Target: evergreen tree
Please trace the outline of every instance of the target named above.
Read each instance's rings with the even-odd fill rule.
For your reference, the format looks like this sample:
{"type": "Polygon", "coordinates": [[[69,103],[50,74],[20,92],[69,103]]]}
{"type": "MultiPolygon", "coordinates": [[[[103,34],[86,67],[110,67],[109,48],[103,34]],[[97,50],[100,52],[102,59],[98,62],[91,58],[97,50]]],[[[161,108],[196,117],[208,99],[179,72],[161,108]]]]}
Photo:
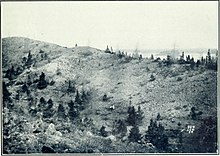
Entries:
{"type": "Polygon", "coordinates": [[[142,111],[140,106],[138,106],[138,109],[136,113],[137,124],[140,125],[142,124],[142,121],[144,117],[144,112],[142,111]]]}
{"type": "Polygon", "coordinates": [[[68,102],[69,110],[68,115],[71,120],[73,120],[78,117],[80,113],[79,112],[78,106],[74,105],[76,104],[71,100],[69,104],[68,102]]]}
{"type": "Polygon", "coordinates": [[[216,58],[211,59],[213,58],[211,58],[210,49],[208,49],[208,52],[206,58],[206,65],[208,69],[216,70],[217,72],[217,56],[216,54],[216,58]]]}
{"type": "Polygon", "coordinates": [[[186,62],[189,63],[190,63],[190,55],[186,56],[186,62]]]}
{"type": "Polygon", "coordinates": [[[170,55],[167,55],[167,58],[165,62],[167,66],[170,66],[172,64],[171,57],[170,55]]]}
{"type": "Polygon", "coordinates": [[[29,88],[26,92],[26,93],[29,98],[30,94],[30,92],[29,88]]]}
{"type": "Polygon", "coordinates": [[[40,99],[40,103],[45,105],[46,104],[46,100],[42,97],[40,99]]]}
{"type": "Polygon", "coordinates": [[[140,135],[139,129],[137,125],[135,125],[131,128],[128,138],[130,142],[140,142],[141,138],[141,133],[140,135]]]}
{"type": "Polygon", "coordinates": [[[122,137],[126,135],[127,131],[127,127],[124,121],[119,119],[120,120],[115,120],[114,125],[113,123],[114,128],[113,126],[113,133],[112,131],[113,135],[118,135],[122,136],[122,137]]]}
{"type": "Polygon", "coordinates": [[[163,132],[161,135],[160,134],[158,138],[157,136],[157,141],[158,141],[156,145],[157,148],[164,150],[166,150],[168,146],[168,139],[167,134],[166,136],[163,132]]]}
{"type": "Polygon", "coordinates": [[[46,108],[47,101],[46,103],[46,101],[43,96],[42,98],[41,96],[40,101],[40,102],[38,106],[39,111],[44,110],[42,109],[46,108]]]}
{"type": "Polygon", "coordinates": [[[103,126],[102,126],[100,130],[100,132],[101,136],[106,137],[108,136],[108,134],[106,130],[104,129],[107,127],[103,126]]]}
{"type": "Polygon", "coordinates": [[[47,87],[47,83],[45,79],[45,74],[42,72],[40,76],[39,81],[37,85],[38,89],[43,89],[47,87]]]}
{"type": "Polygon", "coordinates": [[[15,73],[14,66],[12,66],[11,69],[11,73],[14,77],[15,73]]]}
{"type": "Polygon", "coordinates": [[[107,94],[104,94],[102,99],[103,101],[107,101],[108,99],[107,94]]]}
{"type": "Polygon", "coordinates": [[[159,134],[164,132],[165,129],[164,128],[161,123],[159,123],[158,128],[158,132],[159,134]]]}
{"type": "Polygon", "coordinates": [[[75,93],[75,89],[76,90],[75,86],[72,86],[72,84],[70,80],[69,80],[68,84],[68,88],[67,91],[70,92],[75,93]]]}
{"type": "Polygon", "coordinates": [[[82,101],[81,102],[79,91],[78,90],[76,91],[75,102],[80,105],[82,101]]]}
{"type": "Polygon", "coordinates": [[[184,61],[184,51],[183,51],[181,56],[184,61]]]}
{"type": "Polygon", "coordinates": [[[5,82],[3,82],[3,99],[5,100],[9,99],[9,98],[11,94],[11,92],[10,94],[6,86],[5,82]]]}
{"type": "Polygon", "coordinates": [[[84,108],[82,104],[82,100],[80,96],[79,91],[77,89],[75,99],[75,103],[78,105],[80,110],[83,110],[84,108]]]}
{"type": "Polygon", "coordinates": [[[111,53],[111,51],[109,49],[108,44],[107,47],[105,51],[107,53],[111,53]]]}
{"type": "Polygon", "coordinates": [[[199,60],[197,60],[196,65],[196,67],[200,67],[198,66],[201,65],[201,61],[199,60]]]}
{"type": "Polygon", "coordinates": [[[86,94],[86,93],[83,89],[82,93],[81,98],[83,109],[87,106],[89,101],[88,94],[86,94]]]}
{"type": "Polygon", "coordinates": [[[45,105],[46,108],[43,110],[43,117],[46,118],[51,118],[54,114],[53,107],[53,103],[52,99],[49,99],[47,103],[47,106],[45,105]]]}
{"type": "Polygon", "coordinates": [[[53,107],[53,103],[52,99],[49,99],[47,103],[48,105],[48,109],[51,109],[53,107]]]}
{"type": "Polygon", "coordinates": [[[117,56],[119,57],[120,60],[123,56],[120,50],[119,51],[117,56]]]}
{"type": "Polygon", "coordinates": [[[206,67],[208,64],[208,57],[206,55],[205,62],[206,67]]]}
{"type": "Polygon", "coordinates": [[[29,68],[31,67],[32,62],[32,58],[31,51],[29,51],[27,60],[25,65],[29,68]]]}
{"type": "Polygon", "coordinates": [[[122,57],[125,57],[125,54],[123,50],[122,55],[122,57]]]}
{"type": "Polygon", "coordinates": [[[27,58],[25,57],[22,58],[22,63],[25,64],[26,64],[27,58]]]}
{"type": "Polygon", "coordinates": [[[71,108],[72,108],[76,107],[73,101],[72,100],[68,103],[68,107],[71,108]]]}
{"type": "Polygon", "coordinates": [[[122,136],[126,135],[127,131],[127,127],[124,121],[120,120],[119,119],[119,123],[118,128],[119,132],[122,136]]]}
{"type": "Polygon", "coordinates": [[[157,133],[157,122],[152,119],[150,119],[150,125],[148,127],[148,131],[146,132],[147,134],[145,136],[146,139],[149,139],[152,144],[156,144],[155,143],[153,139],[156,137],[157,133]]]}
{"type": "Polygon", "coordinates": [[[14,69],[14,68],[13,64],[12,67],[6,71],[6,73],[5,77],[9,79],[9,80],[13,80],[15,78],[16,72],[14,69]]]}
{"type": "Polygon", "coordinates": [[[157,121],[153,121],[153,119],[150,120],[150,125],[148,127],[148,131],[146,133],[145,138],[150,141],[153,145],[160,149],[165,150],[167,149],[168,145],[168,138],[166,134],[165,135],[165,130],[161,123],[160,122],[158,126],[157,123],[157,121]]]}
{"type": "Polygon", "coordinates": [[[159,112],[157,115],[157,121],[161,120],[161,116],[159,112]]]}
{"type": "Polygon", "coordinates": [[[28,102],[29,109],[29,113],[30,111],[30,110],[34,103],[34,98],[31,96],[28,97],[28,100],[29,104],[28,102]]]}
{"type": "Polygon", "coordinates": [[[10,94],[11,96],[11,94],[8,90],[6,86],[5,82],[3,82],[3,103],[5,108],[7,102],[11,102],[10,94]]]}
{"type": "Polygon", "coordinates": [[[128,109],[128,116],[127,121],[129,125],[133,126],[137,124],[137,119],[136,112],[134,106],[129,107],[131,106],[129,106],[128,109]]]}
{"type": "Polygon", "coordinates": [[[140,60],[142,60],[143,56],[142,58],[142,54],[140,54],[139,59],[140,60]]]}
{"type": "Polygon", "coordinates": [[[44,55],[44,58],[45,60],[48,59],[48,56],[46,52],[44,55]]]}
{"type": "Polygon", "coordinates": [[[67,117],[66,116],[65,113],[65,109],[62,104],[59,104],[57,112],[58,117],[63,118],[67,117]]]}
{"type": "Polygon", "coordinates": [[[16,75],[20,75],[22,72],[22,71],[21,67],[17,67],[16,72],[15,71],[16,75]]]}
{"type": "Polygon", "coordinates": [[[151,55],[151,59],[154,60],[154,57],[152,53],[151,55]]]}
{"type": "Polygon", "coordinates": [[[27,85],[29,85],[29,87],[32,83],[30,75],[28,75],[27,81],[27,85]]]}
{"type": "Polygon", "coordinates": [[[203,120],[203,122],[200,126],[197,133],[198,133],[198,142],[200,147],[203,147],[199,150],[203,153],[215,153],[217,151],[218,147],[217,126],[217,118],[215,117],[209,116],[203,120]]]}
{"type": "Polygon", "coordinates": [[[195,65],[195,64],[193,56],[190,60],[190,67],[193,69],[195,65]]]}
{"type": "Polygon", "coordinates": [[[205,64],[205,60],[203,56],[201,58],[201,64],[204,65],[205,64]]]}
{"type": "Polygon", "coordinates": [[[21,90],[22,88],[22,92],[24,92],[24,93],[28,91],[28,88],[26,84],[27,83],[23,84],[21,90]]]}
{"type": "Polygon", "coordinates": [[[15,99],[16,97],[16,100],[20,100],[20,91],[18,89],[15,99]]]}
{"type": "Polygon", "coordinates": [[[9,79],[10,80],[12,80],[11,71],[9,68],[6,72],[5,77],[9,79]]]}
{"type": "Polygon", "coordinates": [[[181,64],[183,64],[185,63],[184,56],[184,52],[182,52],[182,56],[181,54],[179,62],[181,64]]]}
{"type": "Polygon", "coordinates": [[[153,74],[151,74],[149,82],[150,81],[154,81],[156,79],[153,74]]]}
{"type": "Polygon", "coordinates": [[[191,110],[191,117],[194,121],[196,118],[196,116],[195,107],[192,107],[191,110]]]}
{"type": "Polygon", "coordinates": [[[211,64],[211,58],[210,49],[208,49],[207,56],[207,62],[208,64],[207,65],[211,64]]]}
{"type": "Polygon", "coordinates": [[[128,124],[132,126],[137,125],[141,125],[143,118],[144,118],[143,111],[142,111],[140,106],[138,106],[138,109],[136,113],[136,111],[134,107],[135,106],[129,106],[128,109],[128,116],[127,120],[128,124]]]}

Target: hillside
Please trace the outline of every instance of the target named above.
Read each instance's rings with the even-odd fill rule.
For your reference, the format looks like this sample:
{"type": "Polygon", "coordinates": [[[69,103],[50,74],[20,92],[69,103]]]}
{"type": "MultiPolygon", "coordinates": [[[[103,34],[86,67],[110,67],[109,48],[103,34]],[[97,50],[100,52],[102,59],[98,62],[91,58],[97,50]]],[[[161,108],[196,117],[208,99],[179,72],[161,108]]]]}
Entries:
{"type": "MultiPolygon", "coordinates": [[[[188,125],[195,125],[195,133],[202,124],[203,120],[211,116],[217,118],[217,72],[213,70],[209,70],[202,66],[192,69],[186,64],[173,64],[170,66],[160,66],[158,62],[148,59],[135,59],[127,60],[124,58],[119,58],[116,54],[106,53],[104,51],[90,47],[85,47],[79,46],[71,48],[63,47],[54,44],[18,37],[2,39],[3,80],[6,84],[7,88],[10,93],[11,102],[5,102],[6,104],[3,111],[5,120],[11,117],[15,125],[18,120],[26,121],[22,125],[24,130],[15,138],[23,140],[22,147],[27,145],[26,151],[31,153],[42,152],[41,148],[45,145],[50,146],[57,152],[89,152],[84,150],[87,146],[94,152],[165,152],[155,148],[145,146],[129,144],[127,149],[124,147],[127,142],[127,138],[120,139],[116,138],[116,140],[110,138],[110,141],[98,135],[97,131],[104,125],[110,136],[113,126],[114,120],[126,120],[128,107],[133,105],[137,110],[139,105],[144,114],[144,118],[142,123],[139,127],[141,135],[146,132],[150,123],[150,119],[156,119],[158,112],[161,116],[160,122],[166,130],[175,129],[182,129],[186,130],[188,125]],[[60,103],[64,106],[66,116],[68,116],[69,104],[71,100],[75,100],[76,92],[67,92],[69,82],[78,90],[80,94],[85,91],[89,97],[84,110],[80,110],[80,116],[72,122],[68,117],[60,121],[57,117],[57,110],[60,103]],[[42,116],[42,112],[35,115],[30,114],[30,110],[37,110],[42,96],[47,102],[50,98],[53,102],[52,110],[56,113],[52,117],[45,119],[42,116]],[[23,68],[21,73],[10,80],[6,76],[6,71],[13,66],[15,68],[23,66],[28,57],[29,53],[32,55],[30,66],[23,68]],[[38,79],[42,72],[45,73],[45,78],[48,84],[46,88],[42,89],[38,89],[34,80],[38,79]],[[56,129],[63,135],[52,137],[46,135],[48,127],[52,122],[56,129]],[[36,134],[26,125],[36,125],[36,121],[42,122],[42,132],[36,134]],[[190,118],[191,107],[195,107],[197,112],[202,112],[195,121],[190,118]],[[28,95],[22,92],[22,86],[29,81],[33,82],[28,87],[30,92],[28,95]],[[93,126],[84,126],[80,121],[86,118],[91,119],[93,126]],[[109,99],[102,101],[105,93],[109,99]],[[115,110],[108,109],[114,104],[115,110]],[[13,107],[6,107],[12,103],[13,107]],[[152,74],[155,80],[150,79],[152,74]],[[110,149],[105,149],[106,146],[110,146],[110,149]],[[136,145],[140,150],[135,150],[136,145]],[[19,99],[16,97],[19,91],[19,99]],[[27,137],[29,141],[24,141],[27,137]],[[98,143],[95,147],[94,142],[98,143]]],[[[190,138],[197,133],[190,134],[186,132],[185,137],[190,138]]],[[[16,149],[7,151],[10,153],[22,151],[16,149]]],[[[186,152],[187,146],[182,148],[182,152],[186,152]]],[[[131,126],[127,125],[128,133],[131,126]]],[[[8,147],[17,145],[14,142],[14,145],[7,145],[8,147]]],[[[195,148],[191,152],[199,150],[195,148]]],[[[10,121],[4,121],[5,124],[10,121]]]]}

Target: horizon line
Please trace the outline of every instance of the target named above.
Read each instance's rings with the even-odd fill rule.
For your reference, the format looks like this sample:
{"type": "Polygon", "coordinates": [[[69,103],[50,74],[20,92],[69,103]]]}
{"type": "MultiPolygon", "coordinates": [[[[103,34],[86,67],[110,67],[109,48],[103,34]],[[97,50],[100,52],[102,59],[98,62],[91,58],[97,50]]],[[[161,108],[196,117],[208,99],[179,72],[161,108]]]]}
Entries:
{"type": "MultiPolygon", "coordinates": [[[[20,36],[1,36],[1,41],[2,39],[11,38],[24,38],[37,41],[44,42],[51,44],[55,44],[59,46],[70,48],[74,48],[76,43],[75,44],[74,42],[72,47],[70,46],[63,45],[59,43],[55,43],[51,41],[42,40],[38,39],[30,38],[32,37],[20,36]]],[[[116,48],[114,49],[121,50],[136,50],[134,49],[141,50],[172,50],[175,48],[139,48],[135,47],[137,48],[116,48]]],[[[201,50],[205,49],[216,50],[218,51],[218,46],[217,48],[211,47],[207,48],[209,47],[201,47],[197,48],[193,47],[192,48],[186,47],[175,47],[176,50],[181,50],[185,49],[183,50],[190,49],[198,49],[196,50],[201,49],[201,50]]],[[[102,49],[88,45],[84,44],[86,45],[82,44],[81,47],[84,46],[85,46],[98,49],[102,50],[102,49]]],[[[104,46],[107,46],[112,47],[108,44],[106,45],[104,46]]],[[[80,48],[80,45],[79,46],[80,48]]]]}

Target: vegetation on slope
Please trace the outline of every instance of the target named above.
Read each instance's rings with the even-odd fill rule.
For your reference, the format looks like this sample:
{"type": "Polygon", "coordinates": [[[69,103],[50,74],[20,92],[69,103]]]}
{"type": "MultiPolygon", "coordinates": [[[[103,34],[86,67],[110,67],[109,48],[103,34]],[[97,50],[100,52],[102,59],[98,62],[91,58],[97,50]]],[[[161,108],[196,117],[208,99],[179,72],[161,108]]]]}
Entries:
{"type": "Polygon", "coordinates": [[[136,152],[140,153],[159,152],[179,152],[192,153],[207,152],[216,153],[217,140],[216,133],[217,101],[217,60],[211,59],[209,51],[206,58],[196,62],[188,55],[185,60],[183,53],[179,59],[174,59],[169,56],[163,60],[156,58],[144,59],[142,55],[132,56],[124,52],[114,52],[108,48],[104,51],[88,47],[81,47],[67,48],[52,44],[23,38],[6,38],[2,40],[3,60],[3,100],[4,104],[3,111],[3,147],[4,153],[51,153],[58,152],[65,153],[75,152],[85,153],[98,152],[125,153],[136,152]]]}

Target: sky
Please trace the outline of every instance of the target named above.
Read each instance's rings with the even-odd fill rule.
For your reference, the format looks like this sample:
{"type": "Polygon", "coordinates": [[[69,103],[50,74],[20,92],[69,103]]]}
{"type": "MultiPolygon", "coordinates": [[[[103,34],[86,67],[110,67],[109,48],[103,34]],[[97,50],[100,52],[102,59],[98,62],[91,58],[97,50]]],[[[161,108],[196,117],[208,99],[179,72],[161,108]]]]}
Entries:
{"type": "Polygon", "coordinates": [[[10,37],[19,36],[58,44],[62,46],[72,47],[76,44],[84,46],[89,46],[101,49],[105,49],[107,45],[111,46],[115,49],[166,49],[173,48],[175,43],[176,48],[218,48],[218,1],[185,1],[179,2],[163,1],[151,2],[153,1],[143,2],[115,2],[111,1],[107,2],[82,2],[2,2],[1,17],[1,37],[10,37]]]}

